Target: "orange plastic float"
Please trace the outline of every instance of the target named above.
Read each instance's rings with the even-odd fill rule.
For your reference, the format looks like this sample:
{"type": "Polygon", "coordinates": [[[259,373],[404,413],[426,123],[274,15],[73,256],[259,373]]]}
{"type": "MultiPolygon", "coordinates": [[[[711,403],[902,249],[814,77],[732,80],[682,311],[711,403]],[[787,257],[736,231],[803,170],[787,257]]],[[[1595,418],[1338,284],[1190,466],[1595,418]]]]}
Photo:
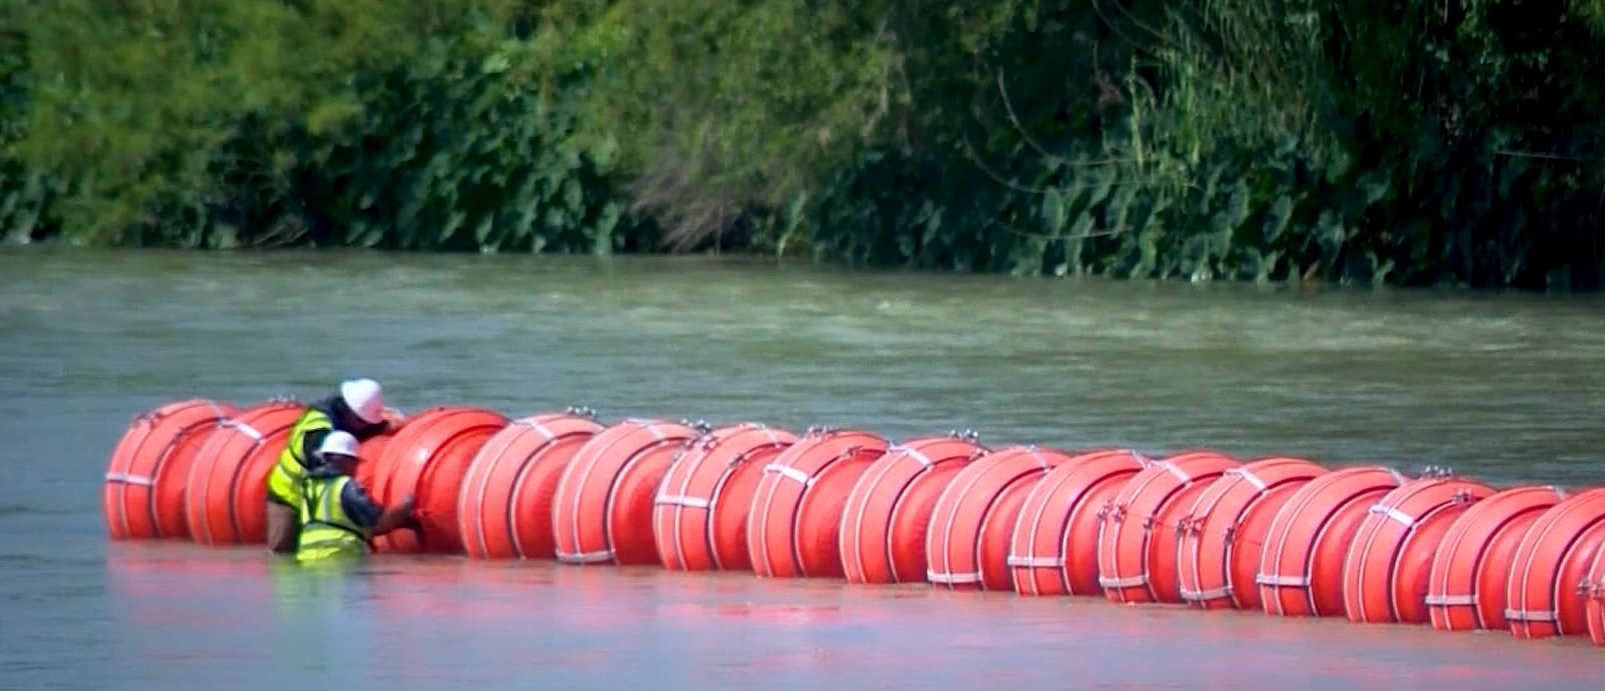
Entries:
{"type": "Polygon", "coordinates": [[[1507,583],[1505,616],[1512,634],[1517,638],[1534,639],[1555,636],[1584,635],[1588,633],[1585,580],[1605,535],[1605,488],[1597,488],[1570,496],[1540,514],[1527,531],[1516,549],[1507,583]]]}
{"type": "Polygon", "coordinates": [[[746,423],[717,428],[680,452],[659,484],[653,507],[653,535],[657,553],[663,566],[674,571],[751,570],[752,562],[747,549],[747,523],[753,500],[766,465],[797,441],[797,436],[789,431],[755,423],[746,423]]]}
{"type": "Polygon", "coordinates": [[[1264,537],[1276,512],[1295,490],[1328,470],[1312,462],[1298,458],[1273,457],[1256,460],[1228,470],[1198,496],[1178,526],[1181,534],[1178,556],[1181,598],[1192,606],[1205,609],[1258,609],[1261,603],[1254,577],[1259,564],[1264,537]]]}
{"type": "Polygon", "coordinates": [[[104,479],[103,506],[107,529],[113,539],[185,538],[189,536],[184,501],[188,472],[197,451],[208,434],[236,411],[228,405],[205,399],[192,399],[166,404],[136,417],[113,450],[104,479]]]}
{"type": "Polygon", "coordinates": [[[1337,470],[1318,476],[1296,490],[1275,516],[1262,549],[1260,564],[1255,581],[1259,585],[1262,608],[1267,614],[1286,616],[1338,616],[1344,613],[1343,568],[1349,545],[1372,503],[1407,481],[1396,469],[1380,466],[1362,466],[1337,470]]]}
{"type": "Polygon", "coordinates": [[[365,491],[372,492],[377,480],[377,475],[384,452],[389,443],[400,431],[406,423],[406,419],[400,411],[392,408],[384,408],[383,418],[390,423],[384,433],[370,437],[359,443],[360,460],[353,478],[365,491]]]}
{"type": "Polygon", "coordinates": [[[377,474],[381,464],[378,460],[383,457],[385,448],[399,431],[401,423],[397,423],[382,434],[374,436],[360,442],[359,447],[360,460],[353,478],[365,491],[372,492],[377,482],[377,474]]]}
{"type": "Polygon", "coordinates": [[[1229,469],[1240,467],[1240,462],[1222,454],[1206,451],[1181,454],[1154,462],[1131,478],[1103,511],[1097,545],[1099,582],[1107,599],[1119,603],[1161,602],[1182,603],[1180,578],[1177,570],[1180,545],[1180,514],[1190,509],[1199,494],[1229,469]]]}
{"type": "Polygon", "coordinates": [[[925,581],[926,576],[925,533],[937,498],[960,469],[988,452],[972,432],[955,431],[944,436],[915,439],[891,447],[865,471],[848,495],[839,528],[840,553],[846,580],[851,583],[881,584],[925,581]]]}
{"type": "Polygon", "coordinates": [[[372,542],[377,552],[461,554],[465,548],[459,528],[458,499],[467,466],[490,437],[506,427],[510,420],[495,411],[470,407],[442,407],[423,411],[408,421],[385,446],[375,470],[373,495],[387,507],[414,495],[418,529],[399,529],[375,538],[372,542]]]}
{"type": "Polygon", "coordinates": [[[927,581],[957,590],[978,589],[1000,591],[1013,589],[1013,575],[1008,559],[1014,531],[1027,496],[1048,472],[1072,460],[1072,456],[1057,449],[1029,446],[1012,446],[983,455],[960,470],[940,495],[932,511],[926,534],[927,581]]]}
{"type": "Polygon", "coordinates": [[[1133,477],[1152,464],[1152,460],[1135,451],[1122,449],[1085,451],[1052,469],[1034,485],[1024,501],[1012,535],[1007,564],[1012,570],[1012,579],[1017,594],[1033,596],[1068,595],[1091,595],[1100,593],[1097,548],[1103,507],[1113,500],[1133,477]]]}
{"type": "Polygon", "coordinates": [[[1433,558],[1425,600],[1433,627],[1441,631],[1462,631],[1509,628],[1504,612],[1507,582],[1515,552],[1527,530],[1542,513],[1567,497],[1566,491],[1554,486],[1523,486],[1501,491],[1473,505],[1459,516],[1448,529],[1433,558]]]}
{"type": "Polygon", "coordinates": [[[886,439],[872,433],[857,430],[814,427],[764,467],[750,506],[745,539],[755,573],[763,577],[844,577],[838,537],[841,515],[852,487],[875,460],[882,457],[889,445],[886,439]]]}
{"type": "Polygon", "coordinates": [[[552,521],[556,542],[555,557],[560,562],[571,564],[653,564],[659,562],[653,534],[653,503],[656,490],[678,452],[691,441],[710,431],[705,424],[646,419],[629,419],[609,427],[592,437],[576,454],[559,479],[553,503],[552,521]]]}
{"type": "Polygon", "coordinates": [[[223,422],[207,436],[197,451],[186,480],[185,511],[191,539],[203,545],[230,545],[263,543],[266,539],[267,476],[283,451],[290,431],[304,409],[301,403],[274,401],[249,409],[223,422]]]}
{"type": "Polygon", "coordinates": [[[536,415],[515,420],[490,437],[479,449],[465,470],[458,498],[458,528],[467,556],[478,559],[552,559],[555,555],[555,540],[552,527],[553,501],[560,476],[582,446],[605,428],[588,409],[572,408],[563,413],[536,415]]]}
{"type": "Polygon", "coordinates": [[[386,407],[383,411],[383,418],[389,423],[384,433],[370,437],[359,443],[360,461],[353,479],[367,491],[371,492],[375,486],[384,452],[390,442],[406,425],[407,419],[400,410],[386,407]]]}
{"type": "Polygon", "coordinates": [[[1380,498],[1369,510],[1348,550],[1343,571],[1345,611],[1350,621],[1358,623],[1426,623],[1430,618],[1426,598],[1432,561],[1454,521],[1474,504],[1494,494],[1494,489],[1481,483],[1455,477],[1443,470],[1428,476],[1408,481],[1380,498]]]}

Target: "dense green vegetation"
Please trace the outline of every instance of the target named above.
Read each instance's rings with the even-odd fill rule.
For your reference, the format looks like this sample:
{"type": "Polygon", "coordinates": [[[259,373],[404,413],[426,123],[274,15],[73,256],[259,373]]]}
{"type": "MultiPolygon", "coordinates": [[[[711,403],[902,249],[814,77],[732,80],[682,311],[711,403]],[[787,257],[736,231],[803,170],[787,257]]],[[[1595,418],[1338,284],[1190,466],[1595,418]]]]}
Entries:
{"type": "Polygon", "coordinates": [[[1605,51],[1605,0],[855,0],[478,0],[50,0],[5,0],[0,12],[0,231],[15,241],[222,248],[291,245],[595,253],[726,248],[871,264],[1024,274],[1443,283],[1559,290],[1599,288],[1605,247],[1605,51]]]}

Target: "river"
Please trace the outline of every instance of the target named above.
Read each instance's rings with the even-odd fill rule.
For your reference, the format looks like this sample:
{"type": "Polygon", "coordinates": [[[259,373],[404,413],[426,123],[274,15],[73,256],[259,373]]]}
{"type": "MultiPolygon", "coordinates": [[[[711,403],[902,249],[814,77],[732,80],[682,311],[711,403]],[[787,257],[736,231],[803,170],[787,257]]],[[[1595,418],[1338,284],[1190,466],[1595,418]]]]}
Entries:
{"type": "Polygon", "coordinates": [[[924,586],[850,587],[827,581],[762,581],[750,576],[396,557],[340,578],[273,571],[257,552],[108,542],[100,513],[100,483],[107,456],[133,415],[170,400],[200,396],[247,403],[280,393],[319,397],[344,376],[375,376],[403,411],[450,403],[485,405],[516,416],[585,404],[609,419],[644,416],[867,428],[894,438],[971,427],[991,446],[1029,441],[1069,449],[1117,444],[1155,452],[1207,446],[1241,457],[1296,454],[1331,465],[1380,462],[1409,470],[1440,464],[1489,482],[1600,483],[1605,477],[1605,304],[1596,298],[1325,290],[856,272],[716,259],[397,256],[347,252],[246,254],[28,249],[0,251],[0,438],[6,439],[0,494],[0,689],[303,689],[561,688],[566,689],[952,689],[1000,686],[1077,689],[1600,688],[1605,656],[1579,639],[1520,642],[1503,633],[1447,634],[1421,628],[1111,605],[1099,599],[1040,599],[938,592],[924,586]]]}

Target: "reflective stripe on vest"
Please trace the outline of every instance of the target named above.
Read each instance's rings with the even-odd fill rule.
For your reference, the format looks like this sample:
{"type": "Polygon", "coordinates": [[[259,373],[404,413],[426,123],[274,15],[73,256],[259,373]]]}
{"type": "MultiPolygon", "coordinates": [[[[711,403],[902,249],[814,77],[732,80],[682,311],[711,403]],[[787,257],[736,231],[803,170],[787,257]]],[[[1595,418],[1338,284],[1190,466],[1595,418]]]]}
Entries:
{"type": "Polygon", "coordinates": [[[308,407],[298,418],[292,428],[287,442],[269,476],[268,483],[270,492],[285,500],[295,500],[295,494],[306,477],[307,464],[302,452],[307,434],[317,431],[333,431],[333,421],[327,413],[315,407],[308,407]]]}
{"type": "Polygon", "coordinates": [[[347,475],[309,478],[303,482],[300,516],[302,526],[298,543],[298,552],[327,548],[341,548],[359,546],[365,551],[368,546],[368,532],[351,519],[344,510],[341,498],[344,489],[353,479],[347,475]]]}

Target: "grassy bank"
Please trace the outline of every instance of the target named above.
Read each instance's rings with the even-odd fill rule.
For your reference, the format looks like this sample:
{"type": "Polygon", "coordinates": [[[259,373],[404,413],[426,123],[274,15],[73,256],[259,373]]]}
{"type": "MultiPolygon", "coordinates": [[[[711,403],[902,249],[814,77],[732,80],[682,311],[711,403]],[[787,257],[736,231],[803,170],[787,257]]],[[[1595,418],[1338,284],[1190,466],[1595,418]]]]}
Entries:
{"type": "Polygon", "coordinates": [[[865,264],[1028,274],[1452,284],[1556,290],[1598,289],[1605,249],[1597,231],[1605,221],[1605,0],[1320,2],[1281,0],[839,2],[586,0],[447,2],[440,0],[193,0],[155,5],[62,0],[0,7],[0,229],[13,241],[210,248],[298,245],[527,252],[750,251],[865,264]]]}

